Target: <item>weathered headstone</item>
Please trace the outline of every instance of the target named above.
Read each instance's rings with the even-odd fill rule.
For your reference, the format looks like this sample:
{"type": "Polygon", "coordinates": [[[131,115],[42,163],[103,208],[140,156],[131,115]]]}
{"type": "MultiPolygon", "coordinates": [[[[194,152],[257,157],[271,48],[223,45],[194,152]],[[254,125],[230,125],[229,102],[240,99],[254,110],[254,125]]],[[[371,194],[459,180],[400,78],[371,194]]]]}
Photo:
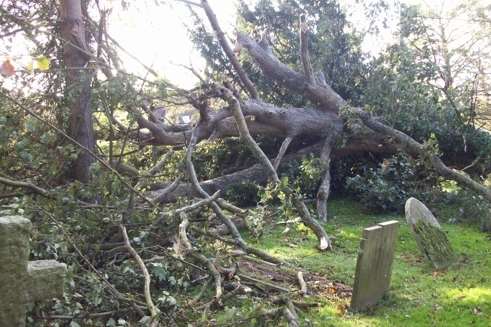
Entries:
{"type": "Polygon", "coordinates": [[[441,230],[441,226],[428,208],[420,201],[414,198],[411,198],[406,201],[405,208],[406,219],[411,228],[414,236],[421,252],[432,264],[438,270],[446,268],[454,262],[455,256],[451,246],[445,233],[441,230]]]}
{"type": "Polygon", "coordinates": [[[398,221],[392,220],[370,227],[364,228],[357,261],[356,270],[350,309],[353,311],[361,311],[369,308],[375,305],[385,295],[389,288],[396,241],[398,229],[398,221]]]}
{"type": "Polygon", "coordinates": [[[66,271],[66,265],[52,260],[29,261],[29,236],[31,225],[29,220],[19,216],[0,217],[0,327],[19,327],[25,326],[27,306],[29,303],[63,296],[63,281],[66,271]]]}

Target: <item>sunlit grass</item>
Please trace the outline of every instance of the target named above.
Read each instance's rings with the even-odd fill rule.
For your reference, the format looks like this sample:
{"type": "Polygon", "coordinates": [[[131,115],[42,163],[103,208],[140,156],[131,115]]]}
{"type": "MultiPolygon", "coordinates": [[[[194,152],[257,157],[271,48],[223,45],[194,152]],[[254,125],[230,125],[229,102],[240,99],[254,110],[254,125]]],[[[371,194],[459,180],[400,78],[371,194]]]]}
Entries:
{"type": "MultiPolygon", "coordinates": [[[[395,219],[400,221],[400,225],[392,277],[391,290],[387,299],[378,307],[368,313],[354,314],[339,309],[350,300],[329,301],[323,298],[315,298],[322,306],[303,314],[303,318],[310,320],[316,326],[449,326],[491,326],[491,241],[488,235],[480,232],[476,226],[444,224],[448,217],[439,217],[453,247],[458,256],[457,263],[446,272],[434,272],[430,265],[420,255],[415,242],[402,215],[376,215],[364,213],[356,202],[345,200],[335,200],[330,202],[330,211],[334,216],[326,228],[334,238],[335,249],[331,252],[321,253],[315,249],[317,242],[311,232],[293,230],[287,233],[282,233],[282,228],[275,229],[253,244],[268,252],[313,272],[321,273],[331,279],[352,285],[361,232],[364,228],[383,221],[395,219]]],[[[451,215],[453,210],[449,209],[444,212],[451,215]]]]}

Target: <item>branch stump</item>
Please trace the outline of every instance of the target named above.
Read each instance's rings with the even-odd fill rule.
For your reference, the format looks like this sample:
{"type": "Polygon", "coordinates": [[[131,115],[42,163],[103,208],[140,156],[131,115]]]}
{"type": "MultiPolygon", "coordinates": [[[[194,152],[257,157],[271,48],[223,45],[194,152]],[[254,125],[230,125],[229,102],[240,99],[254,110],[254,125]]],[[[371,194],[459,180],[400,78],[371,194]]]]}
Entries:
{"type": "Polygon", "coordinates": [[[423,255],[429,260],[435,269],[440,270],[448,268],[455,261],[455,255],[453,250],[444,231],[441,230],[441,227],[437,220],[428,208],[421,202],[415,198],[409,198],[405,205],[405,213],[407,222],[410,226],[417,243],[418,247],[423,255]]]}
{"type": "Polygon", "coordinates": [[[24,327],[25,323],[28,304],[35,302],[63,296],[64,277],[66,273],[66,265],[53,260],[28,261],[30,249],[29,244],[29,235],[31,228],[31,223],[28,219],[18,216],[0,217],[0,326],[9,326],[24,327]]]}
{"type": "Polygon", "coordinates": [[[396,241],[399,221],[392,220],[373,226],[364,229],[357,261],[354,285],[350,308],[351,311],[363,311],[377,304],[383,297],[389,289],[396,241]]]}

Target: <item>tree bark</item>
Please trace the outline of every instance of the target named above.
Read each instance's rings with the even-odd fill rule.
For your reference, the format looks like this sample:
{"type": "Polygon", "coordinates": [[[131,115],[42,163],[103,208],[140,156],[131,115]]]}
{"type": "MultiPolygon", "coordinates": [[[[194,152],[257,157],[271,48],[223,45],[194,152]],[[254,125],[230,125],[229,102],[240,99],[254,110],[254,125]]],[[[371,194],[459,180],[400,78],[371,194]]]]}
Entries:
{"type": "Polygon", "coordinates": [[[290,68],[281,62],[270,53],[266,52],[259,44],[244,34],[239,34],[238,40],[249,53],[262,70],[266,77],[308,97],[311,101],[318,102],[322,108],[331,112],[338,113],[345,108],[347,113],[360,118],[365,126],[378,133],[394,139],[397,147],[413,156],[422,157],[428,157],[434,169],[442,176],[456,181],[458,184],[470,189],[482,195],[491,203],[491,189],[473,180],[461,172],[448,168],[438,156],[427,152],[424,146],[406,134],[398,130],[386,125],[375,119],[368,113],[360,108],[351,107],[344,99],[327,84],[314,82],[309,81],[306,77],[290,68]]]}
{"type": "MultiPolygon", "coordinates": [[[[69,128],[68,134],[73,137],[76,141],[93,152],[95,145],[95,141],[91,111],[91,72],[88,66],[90,57],[85,35],[84,19],[82,11],[82,5],[81,0],[63,0],[61,3],[60,18],[61,22],[61,34],[63,41],[63,59],[66,71],[66,90],[65,94],[66,100],[70,109],[69,128]]],[[[94,161],[91,155],[85,151],[80,151],[71,168],[71,176],[75,179],[85,183],[89,181],[90,177],[90,166],[94,161]]]]}

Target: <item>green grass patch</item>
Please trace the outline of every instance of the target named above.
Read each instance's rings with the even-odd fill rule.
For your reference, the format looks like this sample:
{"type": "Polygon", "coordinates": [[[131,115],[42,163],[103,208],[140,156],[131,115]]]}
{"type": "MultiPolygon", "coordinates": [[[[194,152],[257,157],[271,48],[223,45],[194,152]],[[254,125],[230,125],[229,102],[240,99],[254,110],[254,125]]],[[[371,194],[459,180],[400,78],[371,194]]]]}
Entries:
{"type": "MultiPolygon", "coordinates": [[[[371,312],[362,314],[353,314],[342,310],[349,300],[329,300],[318,297],[313,300],[322,304],[321,308],[311,310],[303,314],[303,318],[311,321],[314,326],[437,326],[491,326],[491,242],[489,235],[479,232],[478,227],[445,223],[448,217],[439,217],[445,232],[458,256],[458,262],[446,272],[434,272],[431,267],[421,256],[403,216],[399,215],[377,215],[364,213],[356,202],[340,199],[330,201],[330,211],[334,216],[326,228],[329,234],[334,236],[334,252],[321,253],[314,248],[317,244],[314,234],[303,228],[284,233],[282,227],[275,228],[259,240],[250,241],[257,247],[313,272],[322,273],[329,278],[352,286],[357,255],[362,229],[383,221],[394,219],[401,221],[398,237],[395,261],[393,266],[391,290],[387,299],[371,312]]],[[[242,307],[243,312],[250,310],[250,304],[244,303],[242,307]]],[[[451,215],[451,209],[445,212],[451,215]]]]}

